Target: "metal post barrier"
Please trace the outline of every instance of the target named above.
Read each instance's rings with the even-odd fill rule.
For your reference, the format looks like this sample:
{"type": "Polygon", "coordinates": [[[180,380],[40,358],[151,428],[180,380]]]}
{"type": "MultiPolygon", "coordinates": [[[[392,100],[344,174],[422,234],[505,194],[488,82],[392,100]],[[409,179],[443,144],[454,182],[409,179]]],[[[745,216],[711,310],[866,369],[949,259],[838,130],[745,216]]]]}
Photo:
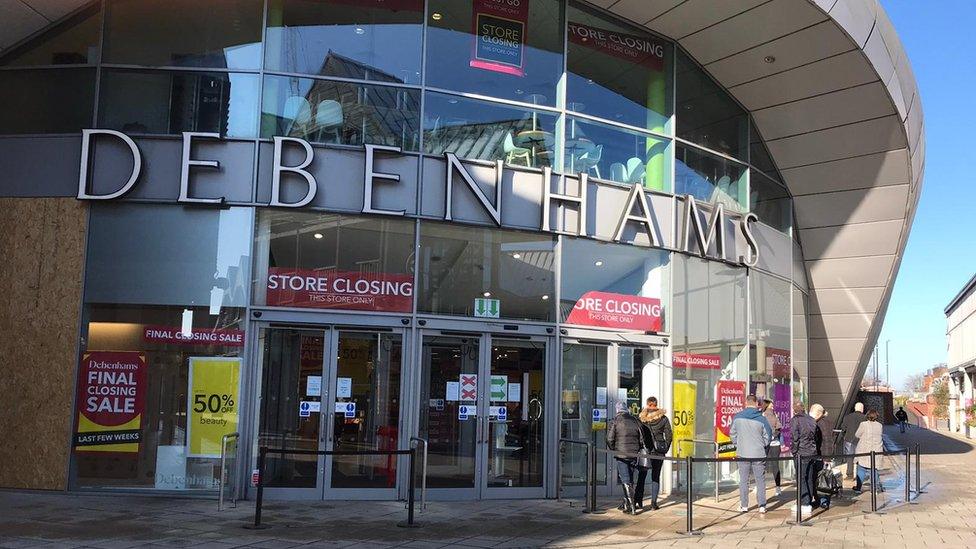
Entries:
{"type": "Polygon", "coordinates": [[[587,443],[588,460],[587,471],[587,489],[586,493],[588,498],[583,512],[586,513],[596,514],[597,500],[597,490],[596,486],[597,482],[597,477],[596,468],[597,462],[595,446],[591,443],[587,443]]]}
{"type": "Polygon", "coordinates": [[[802,492],[801,483],[806,483],[806,477],[805,472],[801,470],[802,464],[802,458],[797,454],[794,458],[795,462],[796,492],[796,496],[795,500],[796,510],[795,524],[800,526],[803,522],[802,513],[802,500],[801,496],[802,492]]]}
{"type": "Polygon", "coordinates": [[[410,440],[411,443],[415,442],[423,445],[422,463],[421,470],[421,513],[427,508],[426,498],[427,492],[428,453],[428,444],[427,440],[419,437],[411,437],[410,440]]]}
{"type": "Polygon", "coordinates": [[[921,489],[920,474],[920,444],[916,442],[915,449],[915,455],[916,461],[915,472],[916,490],[915,489],[916,496],[916,500],[921,493],[922,493],[921,489]]]}
{"type": "MultiPolygon", "coordinates": [[[[717,459],[719,458],[719,446],[716,441],[704,439],[690,439],[686,438],[677,441],[680,454],[680,443],[685,442],[691,442],[694,444],[708,444],[714,446],[713,457],[717,459]]],[[[720,484],[720,470],[718,462],[714,462],[715,475],[714,484],[714,498],[716,503],[720,502],[719,488],[720,484]]],[[[680,469],[679,467],[678,482],[680,486],[680,469]]],[[[694,455],[694,447],[692,452],[694,455]]]]}
{"type": "Polygon", "coordinates": [[[905,502],[910,504],[915,503],[911,501],[911,449],[906,449],[905,452],[905,498],[905,502]]]}
{"type": "Polygon", "coordinates": [[[871,513],[877,513],[877,489],[878,477],[876,471],[876,451],[870,451],[871,481],[871,513]]]}
{"type": "Polygon", "coordinates": [[[253,524],[243,526],[249,529],[265,529],[269,527],[261,524],[261,520],[263,503],[263,492],[265,480],[265,474],[264,470],[268,448],[265,446],[260,446],[257,464],[258,477],[255,506],[255,511],[253,524]]]}
{"type": "Polygon", "coordinates": [[[695,536],[702,535],[702,530],[694,530],[693,515],[693,462],[694,460],[692,456],[685,457],[687,481],[686,482],[686,531],[680,533],[689,536],[695,536]]]}
{"type": "MultiPolygon", "coordinates": [[[[218,511],[222,511],[224,507],[224,489],[227,480],[226,469],[226,458],[227,442],[231,439],[239,440],[239,433],[235,432],[230,434],[226,434],[222,436],[221,441],[220,469],[220,480],[218,498],[218,511]]],[[[232,499],[235,506],[238,498],[237,484],[235,481],[234,488],[234,495],[232,499]]]]}
{"type": "Polygon", "coordinates": [[[412,528],[417,527],[414,521],[415,486],[415,463],[416,449],[412,447],[409,451],[409,470],[408,493],[407,499],[408,501],[408,517],[406,522],[397,523],[397,526],[401,527],[412,528]]]}

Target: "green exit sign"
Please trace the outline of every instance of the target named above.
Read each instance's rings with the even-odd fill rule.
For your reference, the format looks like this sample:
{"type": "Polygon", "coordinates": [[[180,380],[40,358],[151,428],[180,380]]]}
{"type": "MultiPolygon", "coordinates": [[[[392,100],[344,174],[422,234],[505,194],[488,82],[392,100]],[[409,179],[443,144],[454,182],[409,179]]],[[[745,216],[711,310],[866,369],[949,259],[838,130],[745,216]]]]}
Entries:
{"type": "Polygon", "coordinates": [[[500,304],[498,299],[480,298],[476,298],[474,302],[474,316],[478,318],[499,318],[500,312],[500,304]]]}

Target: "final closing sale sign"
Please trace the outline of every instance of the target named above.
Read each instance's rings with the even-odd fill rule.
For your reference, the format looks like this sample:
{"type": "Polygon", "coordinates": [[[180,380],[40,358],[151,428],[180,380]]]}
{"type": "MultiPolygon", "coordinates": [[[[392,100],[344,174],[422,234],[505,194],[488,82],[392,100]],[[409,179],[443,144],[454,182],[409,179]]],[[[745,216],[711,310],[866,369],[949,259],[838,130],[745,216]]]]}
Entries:
{"type": "Polygon", "coordinates": [[[745,408],[745,401],[746,383],[739,381],[729,381],[719,381],[716,387],[716,396],[715,439],[718,444],[718,451],[719,457],[734,457],[736,453],[736,448],[731,439],[730,432],[733,416],[745,408]]]}
{"type": "Polygon", "coordinates": [[[222,437],[237,431],[238,420],[241,359],[228,357],[195,357],[189,359],[188,390],[187,457],[215,458],[220,456],[222,437]]]}
{"type": "Polygon", "coordinates": [[[145,404],[147,365],[146,355],[139,352],[111,352],[93,351],[83,354],[78,386],[78,412],[74,444],[75,452],[98,452],[137,453],[139,449],[145,404]]]}

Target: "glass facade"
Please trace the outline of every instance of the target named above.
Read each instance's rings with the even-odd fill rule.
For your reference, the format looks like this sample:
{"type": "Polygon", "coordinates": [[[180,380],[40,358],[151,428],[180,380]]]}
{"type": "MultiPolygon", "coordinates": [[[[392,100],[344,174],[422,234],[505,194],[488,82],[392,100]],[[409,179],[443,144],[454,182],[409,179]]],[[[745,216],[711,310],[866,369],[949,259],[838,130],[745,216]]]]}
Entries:
{"type": "MultiPolygon", "coordinates": [[[[659,395],[674,416],[694,417],[674,451],[709,456],[718,442],[714,419],[718,386],[798,401],[806,398],[806,296],[786,278],[681,252],[545,233],[340,211],[316,212],[236,206],[218,210],[131,203],[93,206],[89,225],[81,371],[101,383],[100,364],[126,366],[139,413],[112,428],[127,435],[124,451],[99,451],[96,444],[77,444],[72,460],[72,487],[214,490],[220,478],[212,434],[193,427],[211,408],[210,395],[231,395],[247,453],[267,444],[316,450],[327,438],[332,448],[370,450],[404,447],[415,434],[429,438],[433,488],[446,490],[551,489],[551,460],[561,459],[567,486],[582,479],[579,446],[556,453],[559,437],[604,444],[606,412],[617,400],[635,408],[647,394],[659,395]],[[457,422],[465,400],[453,397],[466,375],[483,392],[504,377],[507,394],[473,398],[488,423],[457,422]],[[208,372],[235,372],[237,385],[207,389],[208,372]],[[486,335],[487,328],[510,331],[508,339],[486,335]],[[480,489],[474,471],[489,471],[480,489]],[[571,342],[565,331],[587,332],[571,342]]],[[[609,17],[583,2],[552,0],[510,3],[491,0],[226,0],[215,10],[190,2],[166,3],[113,0],[53,34],[0,56],[9,103],[37,116],[0,119],[0,134],[75,133],[94,124],[150,139],[189,131],[212,132],[254,143],[260,162],[272,136],[292,136],[333,148],[390,145],[420,158],[452,152],[465,160],[500,161],[522,172],[550,168],[558,174],[584,174],[616,188],[638,185],[658,196],[671,192],[758,216],[761,223],[788,235],[793,231],[792,201],[747,113],[673,42],[609,17]]],[[[377,457],[308,458],[270,457],[267,486],[283,490],[391,490],[403,484],[403,462],[377,457]]],[[[362,173],[336,172],[336,184],[362,180],[362,173]]],[[[597,470],[601,485],[610,487],[608,469],[597,470]]]]}

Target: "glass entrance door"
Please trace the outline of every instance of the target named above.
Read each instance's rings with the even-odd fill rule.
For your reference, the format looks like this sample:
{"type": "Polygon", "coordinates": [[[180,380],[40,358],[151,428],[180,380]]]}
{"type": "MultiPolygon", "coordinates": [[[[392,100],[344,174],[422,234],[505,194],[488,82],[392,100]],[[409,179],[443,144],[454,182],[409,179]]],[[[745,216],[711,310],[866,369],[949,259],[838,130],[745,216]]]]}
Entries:
{"type": "MultiPolygon", "coordinates": [[[[263,327],[259,329],[258,345],[261,358],[259,412],[257,445],[282,450],[391,450],[400,447],[402,334],[396,331],[348,330],[324,326],[319,328],[263,327]]],[[[265,467],[265,483],[270,495],[291,498],[311,498],[345,499],[356,498],[383,499],[395,497],[398,460],[391,456],[329,456],[268,454],[265,467]]]]}
{"type": "Polygon", "coordinates": [[[547,343],[545,338],[516,338],[494,337],[489,334],[465,334],[431,332],[424,334],[421,349],[421,393],[418,435],[428,440],[428,486],[433,496],[444,499],[459,499],[521,497],[543,497],[545,469],[545,390],[547,363],[547,343]]]}

